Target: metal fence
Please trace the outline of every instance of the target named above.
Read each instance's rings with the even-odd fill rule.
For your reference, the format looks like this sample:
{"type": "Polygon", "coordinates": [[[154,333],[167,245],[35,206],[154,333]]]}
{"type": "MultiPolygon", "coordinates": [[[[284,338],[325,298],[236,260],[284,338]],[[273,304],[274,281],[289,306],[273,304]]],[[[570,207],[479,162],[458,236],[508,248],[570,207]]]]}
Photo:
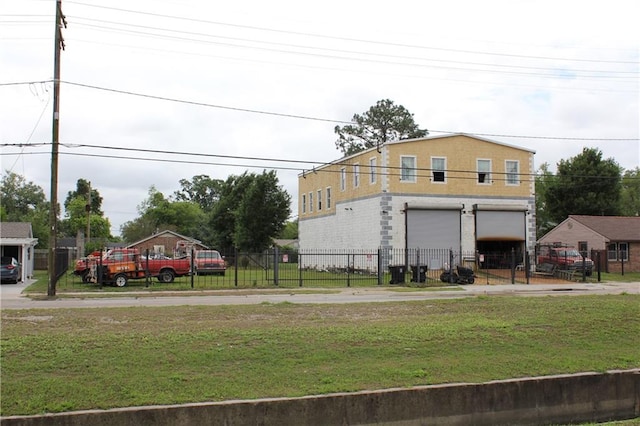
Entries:
{"type": "MultiPolygon", "coordinates": [[[[490,253],[462,252],[445,249],[387,249],[381,248],[369,250],[285,250],[276,248],[259,253],[250,253],[233,250],[221,251],[228,267],[224,273],[201,275],[194,274],[176,278],[173,283],[165,283],[150,277],[129,281],[128,286],[163,288],[184,288],[203,289],[324,287],[353,287],[395,285],[438,286],[452,284],[449,280],[443,280],[443,273],[453,267],[461,266],[472,269],[476,283],[488,284],[529,283],[532,278],[545,278],[535,274],[535,255],[525,256],[521,253],[490,253]]],[[[100,285],[110,285],[107,283],[83,283],[81,278],[73,274],[73,265],[59,281],[59,287],[72,289],[100,285]]],[[[75,259],[70,259],[72,266],[75,259]]]]}

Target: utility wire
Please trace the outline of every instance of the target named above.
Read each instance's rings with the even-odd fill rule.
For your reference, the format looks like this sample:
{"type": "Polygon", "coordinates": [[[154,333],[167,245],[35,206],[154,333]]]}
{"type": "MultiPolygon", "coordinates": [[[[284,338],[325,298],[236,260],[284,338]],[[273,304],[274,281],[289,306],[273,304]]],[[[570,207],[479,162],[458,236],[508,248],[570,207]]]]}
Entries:
{"type": "Polygon", "coordinates": [[[67,0],[67,3],[134,14],[150,16],[216,25],[254,30],[284,34],[327,39],[342,41],[347,41],[395,47],[399,47],[462,53],[481,55],[486,55],[508,57],[546,60],[580,62],[606,63],[629,64],[637,65],[637,62],[631,61],[617,61],[585,59],[576,59],[556,57],[538,56],[511,54],[495,52],[465,50],[406,44],[376,41],[354,38],[318,34],[276,29],[263,27],[227,23],[202,19],[182,17],[181,16],[171,15],[105,6],[94,5],[77,1],[67,0]]]}
{"type": "MultiPolygon", "coordinates": [[[[127,95],[185,104],[213,108],[275,116],[341,124],[353,124],[353,121],[348,121],[282,113],[219,105],[160,96],[109,88],[98,86],[61,80],[60,82],[66,84],[86,88],[127,95]]],[[[525,139],[548,140],[592,141],[640,141],[640,138],[596,138],[574,137],[546,136],[519,135],[507,134],[483,133],[446,130],[429,129],[429,133],[456,134],[475,136],[499,137],[525,139]]],[[[37,81],[0,83],[0,87],[52,82],[52,80],[42,80],[37,81]]]]}
{"type": "MultiPolygon", "coordinates": [[[[376,53],[359,51],[327,48],[287,43],[272,42],[261,40],[215,35],[198,32],[174,30],[150,26],[131,24],[125,24],[112,21],[86,18],[80,18],[71,16],[68,18],[73,18],[90,21],[120,25],[137,28],[148,29],[166,32],[200,36],[204,37],[270,45],[289,47],[299,49],[306,49],[325,52],[331,52],[349,55],[349,56],[332,56],[311,54],[302,52],[260,48],[251,46],[214,42],[206,40],[167,36],[168,35],[126,30],[122,29],[77,23],[79,25],[112,30],[123,31],[172,39],[203,42],[207,43],[220,44],[233,47],[250,48],[292,54],[302,54],[330,58],[383,63],[396,65],[425,66],[430,65],[399,63],[395,61],[374,61],[350,56],[356,55],[375,57],[433,62],[480,66],[547,71],[554,73],[553,75],[527,72],[519,72],[514,74],[547,76],[565,78],[574,78],[574,76],[566,75],[561,75],[557,73],[595,73],[628,74],[632,76],[621,76],[617,77],[611,76],[593,75],[579,76],[579,78],[635,78],[639,73],[635,71],[597,70],[538,67],[517,65],[493,64],[482,62],[459,61],[376,53]]],[[[501,72],[496,70],[462,68],[435,66],[429,66],[436,68],[468,71],[501,72]]]]}

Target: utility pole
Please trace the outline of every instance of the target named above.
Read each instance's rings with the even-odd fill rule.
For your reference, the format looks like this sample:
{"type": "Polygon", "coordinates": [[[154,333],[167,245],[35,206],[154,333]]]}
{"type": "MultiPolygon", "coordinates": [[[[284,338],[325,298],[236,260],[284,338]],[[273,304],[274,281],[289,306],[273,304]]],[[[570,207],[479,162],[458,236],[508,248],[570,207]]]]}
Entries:
{"type": "Polygon", "coordinates": [[[91,229],[90,225],[91,205],[91,184],[89,181],[88,185],[87,202],[86,207],[87,219],[86,232],[85,247],[85,251],[88,249],[90,241],[90,233],[91,229]]]}
{"type": "Polygon", "coordinates": [[[57,279],[56,262],[57,230],[57,209],[58,201],[57,197],[58,183],[58,159],[59,137],[59,102],[60,80],[60,58],[61,50],[64,50],[64,40],[62,36],[62,27],[66,28],[66,19],[62,13],[61,6],[61,0],[56,0],[55,26],[54,43],[54,77],[52,141],[51,164],[51,186],[49,224],[50,230],[49,243],[48,270],[49,274],[48,289],[47,293],[50,297],[56,295],[56,283],[57,279]]]}

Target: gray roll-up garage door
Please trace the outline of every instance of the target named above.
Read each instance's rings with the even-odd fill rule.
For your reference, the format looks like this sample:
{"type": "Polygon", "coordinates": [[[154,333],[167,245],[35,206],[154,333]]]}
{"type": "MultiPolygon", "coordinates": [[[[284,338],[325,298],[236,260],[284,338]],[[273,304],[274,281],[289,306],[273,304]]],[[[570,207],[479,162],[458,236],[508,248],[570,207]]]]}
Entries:
{"type": "Polygon", "coordinates": [[[407,216],[407,248],[434,249],[452,249],[456,251],[460,251],[461,241],[461,209],[413,209],[409,208],[406,212],[407,216]]]}
{"type": "Polygon", "coordinates": [[[476,210],[476,237],[478,241],[526,241],[525,220],[525,211],[508,211],[486,210],[476,210]]]}

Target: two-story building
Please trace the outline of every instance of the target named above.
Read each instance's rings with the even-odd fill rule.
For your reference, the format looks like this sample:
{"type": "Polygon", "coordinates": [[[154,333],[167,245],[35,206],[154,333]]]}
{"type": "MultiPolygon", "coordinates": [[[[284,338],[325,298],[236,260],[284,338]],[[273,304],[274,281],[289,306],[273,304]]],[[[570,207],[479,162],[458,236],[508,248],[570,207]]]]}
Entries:
{"type": "Polygon", "coordinates": [[[511,253],[513,249],[522,258],[535,247],[535,204],[534,151],[528,149],[469,135],[455,134],[451,135],[389,142],[302,173],[298,178],[299,226],[300,249],[433,249],[449,249],[459,253],[511,253]]]}

